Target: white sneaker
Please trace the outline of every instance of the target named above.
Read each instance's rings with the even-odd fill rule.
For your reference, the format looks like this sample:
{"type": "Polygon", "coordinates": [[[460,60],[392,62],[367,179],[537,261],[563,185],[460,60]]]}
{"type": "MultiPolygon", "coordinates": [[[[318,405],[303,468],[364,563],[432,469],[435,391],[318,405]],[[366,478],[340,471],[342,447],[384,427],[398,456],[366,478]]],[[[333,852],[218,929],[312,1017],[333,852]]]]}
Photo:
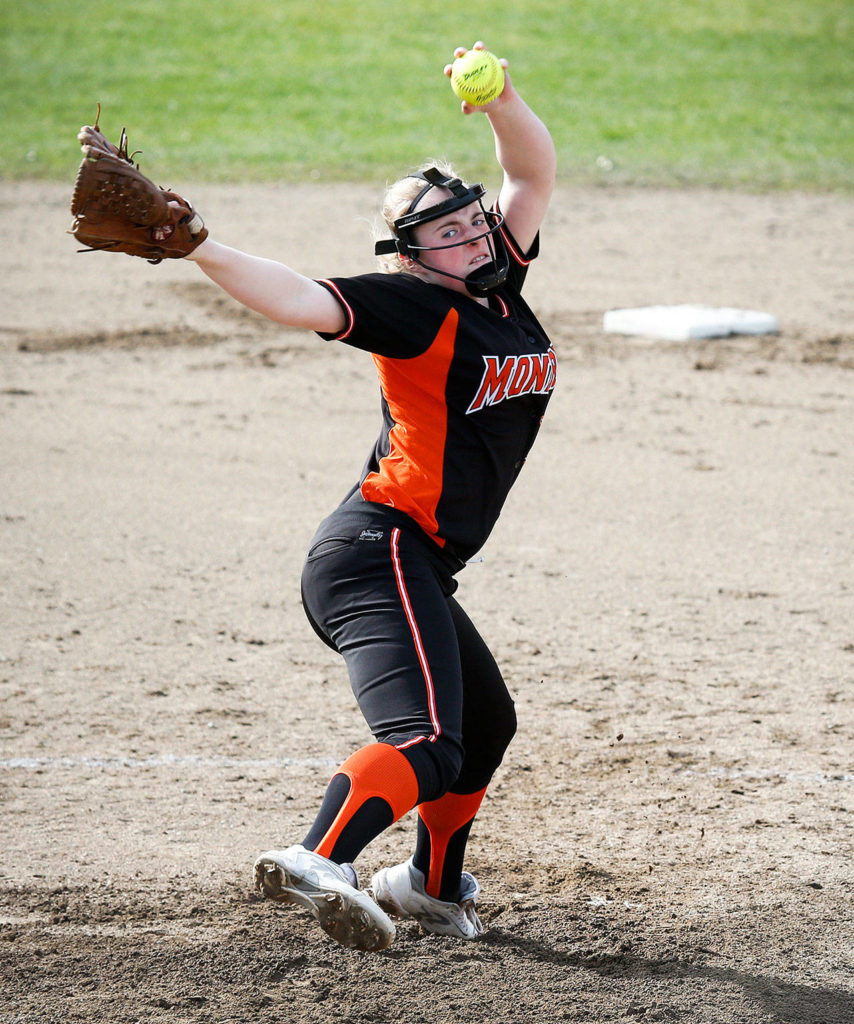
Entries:
{"type": "Polygon", "coordinates": [[[387,912],[398,917],[415,919],[429,932],[466,939],[475,939],[485,931],[474,908],[481,890],[479,884],[471,874],[463,871],[461,883],[461,897],[459,903],[441,901],[428,895],[425,890],[425,879],[423,873],[415,867],[411,860],[377,872],[372,878],[371,889],[378,904],[387,912]]]}
{"type": "Polygon", "coordinates": [[[269,899],[302,906],[312,913],[324,931],[343,946],[368,951],[379,951],[390,946],[395,936],[395,925],[368,894],[359,890],[355,872],[351,865],[339,865],[297,844],[283,851],[272,850],[261,855],[254,864],[255,888],[269,899]]]}

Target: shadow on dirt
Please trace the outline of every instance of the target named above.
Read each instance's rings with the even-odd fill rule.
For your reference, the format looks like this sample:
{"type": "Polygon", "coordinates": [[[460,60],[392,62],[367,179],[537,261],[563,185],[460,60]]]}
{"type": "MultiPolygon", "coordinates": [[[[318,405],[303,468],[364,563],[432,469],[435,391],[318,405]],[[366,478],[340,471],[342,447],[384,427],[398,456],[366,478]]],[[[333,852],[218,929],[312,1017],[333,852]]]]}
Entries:
{"type": "Polygon", "coordinates": [[[711,983],[716,987],[739,987],[747,998],[756,1002],[761,1010],[778,1024],[850,1024],[854,1019],[854,994],[837,989],[824,989],[792,984],[780,980],[727,967],[719,967],[703,963],[692,963],[675,958],[653,959],[627,953],[585,955],[565,952],[536,940],[493,929],[489,937],[489,945],[503,949],[509,954],[541,964],[591,971],[606,979],[658,979],[664,981],[697,980],[711,983]]]}

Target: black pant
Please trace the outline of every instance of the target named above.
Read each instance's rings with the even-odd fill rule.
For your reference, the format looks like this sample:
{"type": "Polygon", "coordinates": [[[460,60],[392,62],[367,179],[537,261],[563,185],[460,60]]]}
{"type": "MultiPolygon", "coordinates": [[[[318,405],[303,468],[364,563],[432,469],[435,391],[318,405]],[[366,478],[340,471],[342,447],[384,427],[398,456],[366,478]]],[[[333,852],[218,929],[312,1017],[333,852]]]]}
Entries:
{"type": "Polygon", "coordinates": [[[514,705],[493,656],[453,594],[456,586],[447,557],[405,516],[372,504],[361,502],[343,505],[322,523],[309,550],[302,578],[304,608],[314,629],[325,642],[344,657],[357,702],[376,740],[394,745],[408,757],[419,783],[419,802],[437,799],[449,790],[459,793],[475,793],[487,785],[516,729],[514,705]]]}

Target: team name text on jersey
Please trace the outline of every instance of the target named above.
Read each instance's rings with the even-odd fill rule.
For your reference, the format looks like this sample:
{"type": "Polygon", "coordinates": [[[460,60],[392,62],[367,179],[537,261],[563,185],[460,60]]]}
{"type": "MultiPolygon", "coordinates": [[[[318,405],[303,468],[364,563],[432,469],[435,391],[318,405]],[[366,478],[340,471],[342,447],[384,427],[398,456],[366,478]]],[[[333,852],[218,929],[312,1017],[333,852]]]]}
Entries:
{"type": "Polygon", "coordinates": [[[485,366],[483,375],[475,397],[466,411],[468,415],[486,407],[500,403],[507,399],[529,394],[546,394],[552,391],[556,382],[557,361],[552,347],[545,353],[533,353],[507,356],[502,360],[496,355],[483,355],[485,366]]]}

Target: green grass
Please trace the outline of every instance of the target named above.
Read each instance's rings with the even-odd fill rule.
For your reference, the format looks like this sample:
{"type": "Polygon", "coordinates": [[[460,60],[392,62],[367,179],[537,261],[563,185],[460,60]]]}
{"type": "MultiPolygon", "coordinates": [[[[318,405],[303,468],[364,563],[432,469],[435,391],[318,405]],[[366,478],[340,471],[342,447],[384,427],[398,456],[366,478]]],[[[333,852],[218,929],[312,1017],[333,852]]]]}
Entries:
{"type": "Polygon", "coordinates": [[[392,0],[234,0],[218,3],[200,0],[40,0],[0,12],[0,58],[2,62],[0,178],[70,179],[78,163],[76,129],[94,118],[96,102],[102,102],[101,126],[112,139],[127,124],[132,147],[142,149],[142,170],[177,188],[188,181],[375,180],[391,176],[426,157],[445,156],[478,177],[494,174],[489,131],[479,118],[463,118],[440,70],[456,44],[469,45],[479,36],[509,60],[516,85],[553,130],[564,181],[854,190],[854,3],[850,0],[525,0],[512,5],[474,0],[464,5],[410,5],[392,0]]]}

